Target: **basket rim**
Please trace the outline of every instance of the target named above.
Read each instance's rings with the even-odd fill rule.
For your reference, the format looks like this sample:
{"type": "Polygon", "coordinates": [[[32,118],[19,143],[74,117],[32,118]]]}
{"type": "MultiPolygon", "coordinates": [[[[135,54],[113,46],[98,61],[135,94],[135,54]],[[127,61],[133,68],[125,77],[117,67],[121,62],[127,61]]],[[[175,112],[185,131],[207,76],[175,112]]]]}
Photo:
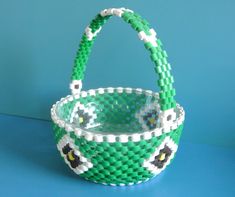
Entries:
{"type": "MultiPolygon", "coordinates": [[[[168,125],[161,126],[156,128],[152,130],[145,130],[141,132],[134,132],[129,134],[123,133],[115,134],[100,132],[93,132],[87,129],[76,127],[72,124],[60,118],[56,112],[58,105],[62,105],[60,107],[81,97],[87,97],[89,94],[94,96],[98,94],[119,92],[117,93],[129,93],[144,94],[147,96],[153,96],[159,99],[159,92],[154,92],[150,90],[146,90],[139,88],[134,88],[126,87],[128,88],[120,87],[108,87],[106,88],[90,89],[86,91],[82,91],[78,94],[72,95],[67,96],[62,98],[54,104],[51,109],[51,116],[52,120],[55,124],[61,128],[65,129],[67,133],[74,132],[77,137],[84,137],[87,141],[106,142],[111,142],[109,143],[118,142],[122,142],[124,143],[130,141],[136,142],[138,141],[151,139],[153,136],[157,137],[176,129],[184,123],[185,116],[185,112],[182,106],[180,106],[177,102],[176,107],[178,111],[178,116],[175,121],[168,125]]],[[[167,111],[160,110],[160,115],[167,111]]]]}

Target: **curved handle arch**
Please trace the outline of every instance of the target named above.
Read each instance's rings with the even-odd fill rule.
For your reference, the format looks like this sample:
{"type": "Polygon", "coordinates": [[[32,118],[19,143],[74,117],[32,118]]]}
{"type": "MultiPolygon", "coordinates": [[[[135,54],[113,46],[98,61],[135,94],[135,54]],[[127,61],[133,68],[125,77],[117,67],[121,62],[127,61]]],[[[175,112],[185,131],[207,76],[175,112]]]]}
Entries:
{"type": "Polygon", "coordinates": [[[109,18],[114,15],[120,17],[126,22],[130,24],[132,28],[138,32],[139,37],[144,43],[145,48],[150,52],[150,59],[154,62],[155,66],[154,70],[159,75],[158,83],[160,90],[159,97],[160,95],[160,105],[162,112],[176,107],[176,102],[174,98],[175,94],[175,90],[173,86],[174,79],[170,72],[171,68],[170,64],[167,61],[167,56],[166,51],[163,50],[161,41],[156,37],[156,33],[153,29],[149,27],[149,23],[145,20],[141,18],[141,16],[135,13],[131,10],[124,8],[110,8],[102,11],[93,19],[88,27],[86,27],[85,32],[82,37],[77,53],[74,64],[72,75],[72,81],[70,85],[71,90],[73,95],[80,93],[82,86],[82,81],[84,77],[85,70],[89,55],[95,39],[97,35],[101,30],[102,26],[106,23],[109,18]]]}

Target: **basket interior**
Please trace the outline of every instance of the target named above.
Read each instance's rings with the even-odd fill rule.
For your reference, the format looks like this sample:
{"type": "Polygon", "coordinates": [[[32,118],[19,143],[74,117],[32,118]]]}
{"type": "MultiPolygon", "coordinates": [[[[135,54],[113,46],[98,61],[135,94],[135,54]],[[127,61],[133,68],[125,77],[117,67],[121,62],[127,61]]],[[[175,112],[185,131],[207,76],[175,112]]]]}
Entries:
{"type": "Polygon", "coordinates": [[[76,127],[94,132],[111,133],[113,134],[141,132],[148,130],[152,130],[155,128],[160,126],[159,117],[158,118],[159,113],[158,104],[159,100],[158,98],[158,94],[148,94],[132,92],[133,93],[128,93],[124,92],[120,93],[115,91],[112,93],[105,92],[101,94],[96,93],[95,95],[87,94],[87,96],[63,103],[62,101],[57,105],[56,112],[58,117],[66,122],[71,124],[76,127]]]}

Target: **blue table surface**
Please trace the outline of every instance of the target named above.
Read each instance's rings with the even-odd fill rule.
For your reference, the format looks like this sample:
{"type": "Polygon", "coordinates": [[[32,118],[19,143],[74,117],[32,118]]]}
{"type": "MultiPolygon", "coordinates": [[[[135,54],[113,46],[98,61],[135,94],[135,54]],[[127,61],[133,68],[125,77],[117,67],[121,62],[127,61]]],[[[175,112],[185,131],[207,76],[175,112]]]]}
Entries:
{"type": "Polygon", "coordinates": [[[105,196],[109,197],[132,196],[136,197],[143,196],[149,197],[166,196],[235,196],[235,149],[202,144],[194,144],[182,141],[179,148],[177,156],[171,165],[161,174],[148,182],[136,186],[118,187],[104,186],[83,180],[73,173],[64,163],[57,152],[50,122],[26,118],[12,116],[0,115],[0,167],[1,171],[0,182],[0,196],[70,196],[105,196]]]}

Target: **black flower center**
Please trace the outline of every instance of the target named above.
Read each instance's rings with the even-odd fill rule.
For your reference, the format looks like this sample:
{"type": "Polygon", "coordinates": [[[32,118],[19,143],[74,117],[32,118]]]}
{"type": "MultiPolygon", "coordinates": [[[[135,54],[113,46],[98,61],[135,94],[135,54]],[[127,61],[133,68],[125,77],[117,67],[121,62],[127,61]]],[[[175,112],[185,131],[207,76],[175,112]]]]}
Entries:
{"type": "Polygon", "coordinates": [[[76,168],[77,167],[81,164],[83,163],[81,162],[79,156],[77,156],[74,152],[74,150],[69,146],[71,145],[67,144],[62,148],[62,152],[66,155],[67,160],[69,161],[72,168],[76,168]]]}
{"type": "Polygon", "coordinates": [[[146,123],[146,125],[150,128],[148,129],[152,129],[156,128],[158,119],[158,112],[155,110],[151,110],[153,111],[149,112],[145,115],[144,116],[143,118],[146,123]]]}
{"type": "Polygon", "coordinates": [[[160,150],[159,154],[156,156],[155,157],[154,161],[150,162],[154,165],[159,168],[162,168],[166,162],[167,162],[169,158],[172,153],[172,151],[166,144],[164,148],[160,150]]]}
{"type": "Polygon", "coordinates": [[[91,118],[91,116],[87,113],[82,110],[80,110],[79,109],[78,114],[79,119],[78,119],[80,127],[84,128],[85,127],[86,127],[89,122],[91,118]]]}

